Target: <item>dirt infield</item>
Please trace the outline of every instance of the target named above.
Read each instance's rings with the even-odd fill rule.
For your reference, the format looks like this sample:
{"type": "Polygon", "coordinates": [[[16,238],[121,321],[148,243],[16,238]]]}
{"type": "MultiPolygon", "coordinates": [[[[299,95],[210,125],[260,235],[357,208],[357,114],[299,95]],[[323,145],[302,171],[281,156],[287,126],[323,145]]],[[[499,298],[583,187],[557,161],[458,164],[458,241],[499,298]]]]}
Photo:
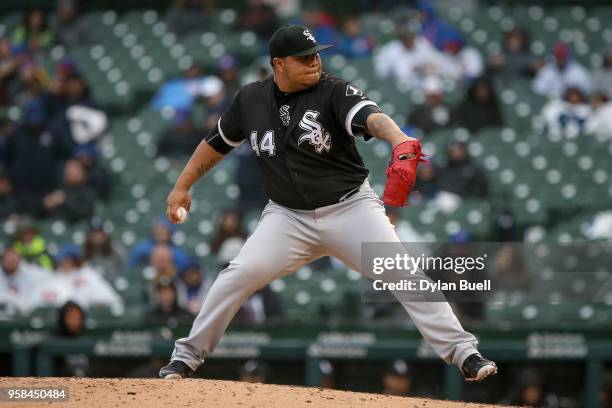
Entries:
{"type": "Polygon", "coordinates": [[[390,407],[433,408],[490,408],[495,406],[490,405],[432,400],[428,399],[395,397],[383,395],[289,386],[194,379],[182,380],[132,379],[119,379],[107,378],[91,379],[69,378],[5,378],[0,378],[0,388],[13,387],[68,387],[70,395],[69,402],[12,403],[0,402],[0,408],[12,406],[21,408],[57,406],[63,408],[83,407],[88,408],[106,407],[133,408],[152,408],[211,407],[215,408],[236,407],[244,408],[275,407],[289,408],[296,407],[344,407],[375,408],[390,407]]]}

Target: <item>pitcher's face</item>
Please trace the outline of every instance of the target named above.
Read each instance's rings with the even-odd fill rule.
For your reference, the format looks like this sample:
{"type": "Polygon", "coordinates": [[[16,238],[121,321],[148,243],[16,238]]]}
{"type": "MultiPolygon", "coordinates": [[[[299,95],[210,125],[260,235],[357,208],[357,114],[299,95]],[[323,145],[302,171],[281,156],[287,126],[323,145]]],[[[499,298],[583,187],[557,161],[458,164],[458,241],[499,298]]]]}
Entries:
{"type": "Polygon", "coordinates": [[[299,90],[311,88],[317,84],[321,77],[322,73],[322,63],[319,54],[318,53],[305,56],[291,56],[277,59],[280,60],[279,67],[280,73],[292,84],[299,90]]]}

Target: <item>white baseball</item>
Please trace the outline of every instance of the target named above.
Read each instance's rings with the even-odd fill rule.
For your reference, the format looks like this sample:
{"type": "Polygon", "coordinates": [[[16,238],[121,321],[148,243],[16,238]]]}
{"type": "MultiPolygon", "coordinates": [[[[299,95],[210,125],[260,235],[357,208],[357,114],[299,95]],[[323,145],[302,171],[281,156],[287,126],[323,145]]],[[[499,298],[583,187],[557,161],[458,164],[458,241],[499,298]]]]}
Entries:
{"type": "Polygon", "coordinates": [[[179,220],[179,224],[180,223],[184,222],[187,218],[187,210],[183,207],[179,207],[177,211],[176,210],[176,214],[179,220]]]}

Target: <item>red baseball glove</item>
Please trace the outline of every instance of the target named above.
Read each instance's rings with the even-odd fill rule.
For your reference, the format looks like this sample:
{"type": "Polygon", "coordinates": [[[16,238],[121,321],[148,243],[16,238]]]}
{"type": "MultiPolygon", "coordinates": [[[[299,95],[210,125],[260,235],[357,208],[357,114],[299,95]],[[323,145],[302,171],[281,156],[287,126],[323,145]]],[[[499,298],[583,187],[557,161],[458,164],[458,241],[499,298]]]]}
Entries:
{"type": "Polygon", "coordinates": [[[409,195],[416,181],[416,173],[418,164],[422,161],[426,162],[421,151],[421,145],[420,141],[415,139],[406,141],[398,145],[394,148],[386,171],[387,179],[383,199],[385,205],[398,207],[406,204],[409,195]]]}

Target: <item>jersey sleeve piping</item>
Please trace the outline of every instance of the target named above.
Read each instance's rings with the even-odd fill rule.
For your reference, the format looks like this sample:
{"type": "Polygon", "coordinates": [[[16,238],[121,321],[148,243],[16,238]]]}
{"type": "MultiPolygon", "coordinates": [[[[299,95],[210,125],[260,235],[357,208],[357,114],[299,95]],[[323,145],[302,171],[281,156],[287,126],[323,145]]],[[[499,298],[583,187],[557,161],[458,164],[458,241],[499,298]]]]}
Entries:
{"type": "Polygon", "coordinates": [[[236,147],[242,144],[245,140],[244,138],[241,142],[236,142],[232,141],[225,136],[221,127],[221,116],[218,121],[218,126],[219,134],[223,140],[226,144],[232,147],[236,147]]]}
{"type": "Polygon", "coordinates": [[[359,101],[355,106],[353,106],[347,114],[345,122],[345,129],[350,135],[354,137],[352,129],[352,123],[353,119],[360,109],[364,107],[370,105],[375,105],[378,109],[378,105],[374,102],[369,100],[359,101]]]}

